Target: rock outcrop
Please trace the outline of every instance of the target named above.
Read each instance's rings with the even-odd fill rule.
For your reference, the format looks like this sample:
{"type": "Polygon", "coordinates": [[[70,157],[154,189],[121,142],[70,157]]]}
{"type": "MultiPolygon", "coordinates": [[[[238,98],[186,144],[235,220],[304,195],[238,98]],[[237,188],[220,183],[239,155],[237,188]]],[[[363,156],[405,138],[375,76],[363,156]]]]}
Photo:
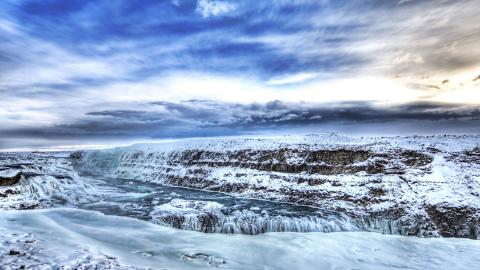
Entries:
{"type": "Polygon", "coordinates": [[[11,186],[16,184],[20,181],[22,174],[23,173],[19,172],[14,175],[15,176],[8,177],[0,176],[0,186],[11,186]]]}

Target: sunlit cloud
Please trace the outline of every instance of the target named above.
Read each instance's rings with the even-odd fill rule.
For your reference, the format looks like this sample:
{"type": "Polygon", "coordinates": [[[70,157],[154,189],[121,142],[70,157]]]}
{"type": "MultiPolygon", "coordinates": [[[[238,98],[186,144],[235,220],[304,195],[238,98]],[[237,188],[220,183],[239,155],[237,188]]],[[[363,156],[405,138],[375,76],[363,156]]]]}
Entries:
{"type": "Polygon", "coordinates": [[[198,12],[205,18],[207,18],[213,16],[218,16],[232,11],[235,9],[235,5],[232,3],[227,2],[223,1],[207,0],[199,0],[197,4],[197,12],[198,12]]]}
{"type": "Polygon", "coordinates": [[[312,73],[299,73],[301,74],[296,74],[288,76],[278,77],[273,78],[268,81],[267,84],[274,85],[278,85],[291,84],[304,82],[315,78],[320,74],[312,73]]]}

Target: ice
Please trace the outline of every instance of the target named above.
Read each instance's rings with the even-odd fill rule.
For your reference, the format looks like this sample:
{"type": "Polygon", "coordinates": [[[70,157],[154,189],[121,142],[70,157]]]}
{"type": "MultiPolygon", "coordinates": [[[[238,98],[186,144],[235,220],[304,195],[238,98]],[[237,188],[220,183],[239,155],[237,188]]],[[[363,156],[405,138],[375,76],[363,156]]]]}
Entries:
{"type": "Polygon", "coordinates": [[[362,230],[360,226],[355,225],[353,221],[341,215],[322,216],[318,215],[314,216],[310,215],[297,216],[270,215],[268,211],[264,210],[260,213],[255,212],[247,209],[239,210],[230,207],[226,207],[216,202],[208,201],[174,199],[170,202],[156,207],[150,214],[155,223],[181,229],[192,230],[196,231],[234,234],[238,233],[247,234],[256,234],[270,232],[327,232],[350,231],[358,231],[362,230]]]}
{"type": "Polygon", "coordinates": [[[28,269],[35,269],[33,265],[42,265],[44,270],[62,266],[66,269],[71,269],[79,265],[92,265],[104,269],[133,269],[133,267],[149,267],[153,269],[209,269],[216,267],[228,269],[404,269],[476,269],[480,263],[480,241],[464,239],[422,238],[387,235],[363,232],[317,233],[268,233],[254,236],[244,235],[207,234],[164,227],[130,218],[103,215],[99,212],[64,208],[46,210],[8,211],[0,212],[0,236],[2,247],[0,254],[0,261],[5,262],[15,261],[15,265],[23,264],[28,269]],[[14,255],[9,255],[11,248],[20,253],[14,255]],[[25,254],[34,254],[34,261],[25,254]],[[29,245],[23,244],[28,240],[29,245]]]}
{"type": "Polygon", "coordinates": [[[21,174],[20,181],[13,185],[8,185],[0,186],[0,209],[25,209],[50,207],[58,203],[63,203],[76,204],[95,200],[97,196],[97,191],[91,184],[87,177],[80,178],[77,172],[74,170],[68,157],[69,153],[0,153],[0,171],[5,175],[10,175],[21,174]]]}

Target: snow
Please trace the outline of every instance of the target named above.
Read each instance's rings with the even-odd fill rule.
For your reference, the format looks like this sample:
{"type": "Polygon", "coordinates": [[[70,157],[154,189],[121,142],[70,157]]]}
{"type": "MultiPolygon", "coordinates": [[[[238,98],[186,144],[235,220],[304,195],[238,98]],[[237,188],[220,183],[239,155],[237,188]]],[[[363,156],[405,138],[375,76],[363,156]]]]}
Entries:
{"type": "Polygon", "coordinates": [[[156,207],[155,211],[160,212],[175,212],[194,213],[198,211],[216,211],[222,208],[224,206],[219,203],[211,201],[195,201],[179,199],[173,199],[170,203],[161,205],[156,207]]]}
{"type": "Polygon", "coordinates": [[[0,261],[12,268],[23,264],[28,269],[51,269],[59,267],[88,269],[97,267],[101,269],[129,269],[149,267],[155,269],[209,269],[216,266],[226,269],[390,269],[476,269],[480,262],[480,242],[466,239],[421,238],[377,234],[364,232],[318,233],[269,233],[255,236],[241,235],[206,234],[163,227],[131,218],[108,216],[92,211],[63,208],[57,209],[26,211],[0,211],[0,261]],[[7,255],[12,249],[21,253],[17,255],[7,255]]]}
{"type": "Polygon", "coordinates": [[[101,151],[114,153],[120,151],[124,152],[133,151],[141,151],[147,153],[179,151],[190,150],[204,150],[224,152],[227,151],[235,151],[243,149],[262,150],[272,150],[286,147],[307,148],[312,150],[317,149],[334,148],[340,146],[349,146],[354,147],[359,146],[368,147],[374,149],[380,149],[397,147],[411,150],[420,149],[427,147],[432,147],[449,152],[460,151],[466,149],[471,149],[480,145],[480,134],[476,135],[459,135],[399,136],[367,137],[352,137],[334,133],[326,134],[287,135],[277,136],[227,137],[218,137],[195,139],[185,139],[173,140],[156,143],[145,143],[122,147],[101,150],[101,151]]]}

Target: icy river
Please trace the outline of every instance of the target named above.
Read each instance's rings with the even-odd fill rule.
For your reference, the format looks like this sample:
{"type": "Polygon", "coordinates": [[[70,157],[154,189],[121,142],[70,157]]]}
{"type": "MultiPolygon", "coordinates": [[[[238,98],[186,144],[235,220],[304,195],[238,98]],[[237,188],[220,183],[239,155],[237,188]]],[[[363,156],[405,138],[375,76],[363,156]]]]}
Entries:
{"type": "MultiPolygon", "coordinates": [[[[409,237],[367,232],[358,224],[340,214],[302,206],[236,198],[226,194],[163,186],[156,184],[118,179],[81,177],[95,193],[92,197],[75,203],[63,201],[61,196],[55,196],[53,209],[0,211],[0,242],[2,269],[15,269],[24,266],[28,269],[69,269],[81,266],[87,269],[180,269],[219,268],[230,269],[475,269],[479,266],[480,241],[466,239],[426,238],[409,237]]],[[[68,192],[84,194],[85,190],[79,187],[68,192]]]]}

